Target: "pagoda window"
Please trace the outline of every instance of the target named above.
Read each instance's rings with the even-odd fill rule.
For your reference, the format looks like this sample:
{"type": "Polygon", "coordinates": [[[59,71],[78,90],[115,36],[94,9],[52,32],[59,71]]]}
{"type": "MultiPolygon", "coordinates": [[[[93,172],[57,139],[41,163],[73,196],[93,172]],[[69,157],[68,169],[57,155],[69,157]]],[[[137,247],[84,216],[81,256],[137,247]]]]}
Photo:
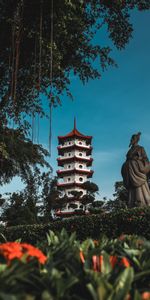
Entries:
{"type": "Polygon", "coordinates": [[[82,143],[83,142],[79,141],[79,144],[82,145],[82,143]]]}
{"type": "Polygon", "coordinates": [[[72,178],[68,178],[68,183],[71,179],[72,178]]]}
{"type": "Polygon", "coordinates": [[[71,156],[71,153],[68,153],[68,156],[71,156]]]}
{"type": "Polygon", "coordinates": [[[82,153],[80,151],[79,156],[82,156],[82,153]]]}
{"type": "Polygon", "coordinates": [[[79,181],[82,182],[83,180],[83,178],[81,177],[79,177],[79,181]]]}
{"type": "Polygon", "coordinates": [[[69,170],[71,167],[71,165],[68,165],[69,170]]]}
{"type": "Polygon", "coordinates": [[[81,165],[79,165],[80,170],[82,168],[84,167],[81,165]]]}

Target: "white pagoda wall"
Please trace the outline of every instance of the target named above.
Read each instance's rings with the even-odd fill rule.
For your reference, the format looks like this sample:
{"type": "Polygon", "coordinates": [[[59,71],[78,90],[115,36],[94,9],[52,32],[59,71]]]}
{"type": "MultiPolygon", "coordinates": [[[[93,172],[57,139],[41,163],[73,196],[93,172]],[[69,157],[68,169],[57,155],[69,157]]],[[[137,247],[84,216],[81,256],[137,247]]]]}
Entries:
{"type": "MultiPolygon", "coordinates": [[[[92,157],[89,155],[87,155],[86,150],[81,148],[82,149],[70,149],[69,150],[69,146],[74,145],[83,146],[87,148],[88,149],[90,149],[91,145],[87,144],[86,141],[81,139],[75,138],[76,139],[65,141],[63,145],[60,145],[60,148],[64,148],[68,145],[68,149],[65,149],[64,155],[59,157],[72,157],[76,156],[81,158],[86,158],[90,159],[92,157]]],[[[64,177],[59,180],[60,183],[68,183],[68,184],[72,182],[83,183],[87,181],[88,179],[86,174],[75,174],[69,175],[67,174],[62,176],[64,177]],[[81,181],[78,179],[80,178],[84,179],[81,181]]],[[[83,170],[90,170],[90,167],[87,167],[87,163],[85,162],[79,161],[81,162],[75,162],[65,163],[61,170],[72,170],[76,169],[83,170]],[[82,166],[82,168],[80,167],[78,166],[82,166]]],[[[83,194],[81,195],[85,195],[87,192],[86,190],[79,186],[80,187],[68,187],[70,186],[63,188],[62,196],[66,195],[70,198],[74,196],[70,192],[75,191],[82,192],[83,194]]],[[[67,204],[67,205],[64,209],[64,211],[71,211],[75,209],[69,208],[71,202],[67,204]]],[[[78,205],[77,206],[78,210],[82,205],[79,201],[72,202],[78,205]]]]}
{"type": "Polygon", "coordinates": [[[87,146],[88,149],[89,145],[86,144],[86,141],[78,139],[74,139],[74,140],[67,141],[66,140],[62,146],[62,149],[64,145],[64,147],[76,144],[80,146],[81,145],[87,146]]]}
{"type": "Polygon", "coordinates": [[[83,174],[84,175],[77,174],[73,174],[71,175],[63,176],[63,178],[61,182],[68,183],[74,182],[75,181],[81,183],[85,182],[86,180],[87,182],[87,175],[83,174]],[[82,181],[78,179],[80,178],[84,179],[82,181]]]}
{"type": "MultiPolygon", "coordinates": [[[[84,150],[79,150],[75,149],[77,150],[71,150],[64,153],[64,157],[72,157],[77,156],[83,158],[81,157],[86,158],[87,158],[86,151],[84,150]]],[[[88,158],[90,157],[89,155],[88,158]]]]}
{"type": "Polygon", "coordinates": [[[75,169],[73,168],[84,170],[88,170],[86,169],[90,170],[91,169],[86,166],[86,162],[70,162],[72,163],[68,163],[64,164],[64,167],[63,167],[65,170],[70,169],[75,169]],[[80,165],[82,165],[82,168],[80,168],[80,165]]]}

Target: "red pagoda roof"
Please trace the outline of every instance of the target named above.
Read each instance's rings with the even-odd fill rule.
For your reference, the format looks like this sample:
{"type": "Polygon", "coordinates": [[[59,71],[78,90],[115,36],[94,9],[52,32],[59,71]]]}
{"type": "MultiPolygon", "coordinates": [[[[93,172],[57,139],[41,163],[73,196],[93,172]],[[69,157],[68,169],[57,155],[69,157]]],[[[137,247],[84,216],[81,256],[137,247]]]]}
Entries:
{"type": "Polygon", "coordinates": [[[74,137],[78,137],[84,139],[82,138],[90,140],[92,139],[92,136],[88,136],[84,135],[77,130],[76,125],[76,121],[74,118],[74,127],[72,131],[66,135],[64,136],[58,136],[59,141],[60,140],[64,140],[68,138],[74,137]]]}
{"type": "Polygon", "coordinates": [[[81,174],[87,174],[87,177],[92,177],[92,176],[94,172],[93,170],[88,170],[78,169],[74,168],[76,169],[69,169],[59,170],[58,169],[57,174],[59,177],[63,177],[63,175],[70,174],[78,173],[81,174]]]}
{"type": "Polygon", "coordinates": [[[85,150],[90,156],[90,154],[93,149],[92,145],[91,147],[90,145],[89,147],[84,145],[72,144],[74,145],[59,146],[57,147],[59,155],[60,154],[61,154],[65,152],[65,150],[77,149],[81,150],[85,150]]]}
{"type": "Polygon", "coordinates": [[[74,210],[70,211],[64,211],[58,210],[55,212],[56,216],[58,216],[62,217],[60,216],[64,217],[62,216],[68,217],[72,215],[84,215],[82,214],[87,215],[91,213],[87,211],[82,211],[81,213],[80,209],[78,212],[78,210],[72,211],[74,210]]]}
{"type": "Polygon", "coordinates": [[[73,187],[71,186],[76,187],[74,186],[78,187],[82,187],[84,189],[82,186],[83,185],[83,181],[82,183],[74,181],[75,182],[65,182],[59,183],[58,181],[57,186],[60,188],[64,188],[73,187]]]}
{"type": "Polygon", "coordinates": [[[62,165],[66,162],[68,163],[73,161],[77,161],[86,162],[88,167],[89,166],[92,164],[93,160],[93,158],[82,157],[74,156],[72,157],[61,157],[57,158],[58,164],[58,166],[64,166],[62,165]]]}

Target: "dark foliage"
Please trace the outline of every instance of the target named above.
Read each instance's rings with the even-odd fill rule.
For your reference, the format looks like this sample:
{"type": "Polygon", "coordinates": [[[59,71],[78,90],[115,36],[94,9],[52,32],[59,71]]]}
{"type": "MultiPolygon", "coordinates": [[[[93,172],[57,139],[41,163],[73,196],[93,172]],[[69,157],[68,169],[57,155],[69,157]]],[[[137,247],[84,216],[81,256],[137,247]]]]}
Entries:
{"type": "Polygon", "coordinates": [[[91,78],[100,78],[102,71],[107,69],[108,65],[114,65],[114,61],[110,56],[111,49],[107,46],[95,45],[92,40],[97,30],[104,26],[107,28],[108,35],[118,49],[123,49],[129,41],[132,35],[133,28],[130,19],[130,14],[132,9],[145,10],[150,8],[150,0],[117,0],[113,1],[103,0],[90,0],[86,1],[78,0],[65,1],[60,0],[54,1],[53,22],[53,43],[50,37],[52,27],[51,16],[52,12],[51,1],[47,0],[34,0],[30,1],[24,0],[2,0],[0,3],[0,76],[0,115],[1,119],[7,116],[13,118],[15,113],[16,118],[22,118],[22,112],[27,113],[30,115],[37,112],[42,114],[43,108],[39,93],[43,93],[48,97],[52,104],[60,103],[60,95],[65,91],[69,96],[70,73],[77,75],[84,82],[91,78]],[[53,96],[49,90],[51,82],[51,52],[53,49],[53,96]],[[100,62],[100,68],[96,69],[93,63],[97,58],[100,62]]]}
{"type": "Polygon", "coordinates": [[[134,208],[136,209],[131,209],[117,210],[116,212],[104,214],[74,217],[66,219],[59,221],[52,222],[47,224],[22,226],[18,226],[3,228],[2,232],[8,240],[15,240],[20,238],[24,241],[33,243],[34,244],[40,240],[44,240],[47,232],[50,230],[54,230],[55,232],[59,231],[64,228],[70,233],[76,231],[78,239],[82,240],[88,237],[99,238],[101,234],[104,234],[110,238],[118,237],[122,234],[137,234],[145,237],[150,239],[150,225],[149,221],[150,217],[150,208],[134,208]]]}
{"type": "Polygon", "coordinates": [[[20,176],[22,180],[26,182],[31,176],[33,171],[38,172],[39,170],[38,165],[42,167],[47,166],[45,167],[50,167],[49,163],[44,159],[49,155],[47,150],[43,149],[42,145],[33,144],[31,140],[26,137],[23,130],[21,128],[15,129],[11,129],[5,126],[0,125],[0,185],[7,183],[9,183],[14,176],[20,176]]]}

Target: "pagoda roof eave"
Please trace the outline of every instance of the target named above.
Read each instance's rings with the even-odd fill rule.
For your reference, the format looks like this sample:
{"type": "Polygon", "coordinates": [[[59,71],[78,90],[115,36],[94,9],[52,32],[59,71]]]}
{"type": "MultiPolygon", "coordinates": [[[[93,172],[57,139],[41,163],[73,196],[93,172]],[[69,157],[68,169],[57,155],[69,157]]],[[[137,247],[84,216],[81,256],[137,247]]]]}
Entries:
{"type": "Polygon", "coordinates": [[[58,170],[57,169],[57,174],[59,177],[63,177],[64,175],[71,174],[76,174],[74,173],[79,174],[87,174],[87,175],[89,178],[92,177],[92,176],[94,172],[93,170],[89,170],[77,169],[76,168],[74,169],[58,170]]]}
{"type": "Polygon", "coordinates": [[[74,157],[57,158],[58,166],[62,166],[63,164],[67,162],[68,163],[73,161],[86,162],[88,166],[92,165],[93,159],[94,158],[90,158],[86,159],[88,158],[74,156],[74,157]]]}
{"type": "Polygon", "coordinates": [[[82,138],[86,139],[90,139],[91,141],[92,137],[93,136],[88,136],[84,135],[77,130],[78,129],[73,129],[71,132],[64,136],[58,136],[59,141],[60,140],[63,140],[74,137],[78,137],[84,139],[82,138]]]}
{"type": "Polygon", "coordinates": [[[84,150],[88,152],[90,152],[94,149],[93,148],[92,146],[87,147],[89,146],[80,145],[75,144],[71,145],[67,145],[62,147],[63,146],[58,146],[57,149],[60,153],[61,152],[68,150],[75,149],[79,149],[84,150]]]}
{"type": "Polygon", "coordinates": [[[81,187],[85,190],[84,186],[83,188],[83,183],[77,182],[67,182],[65,183],[57,183],[57,187],[60,188],[67,188],[72,186],[75,187],[76,186],[77,187],[81,187]]]}
{"type": "Polygon", "coordinates": [[[68,157],[63,157],[65,158],[59,157],[58,156],[57,161],[61,161],[62,162],[72,160],[86,161],[87,162],[93,161],[93,158],[89,157],[91,158],[82,157],[74,156],[70,157],[72,156],[68,157]]]}

